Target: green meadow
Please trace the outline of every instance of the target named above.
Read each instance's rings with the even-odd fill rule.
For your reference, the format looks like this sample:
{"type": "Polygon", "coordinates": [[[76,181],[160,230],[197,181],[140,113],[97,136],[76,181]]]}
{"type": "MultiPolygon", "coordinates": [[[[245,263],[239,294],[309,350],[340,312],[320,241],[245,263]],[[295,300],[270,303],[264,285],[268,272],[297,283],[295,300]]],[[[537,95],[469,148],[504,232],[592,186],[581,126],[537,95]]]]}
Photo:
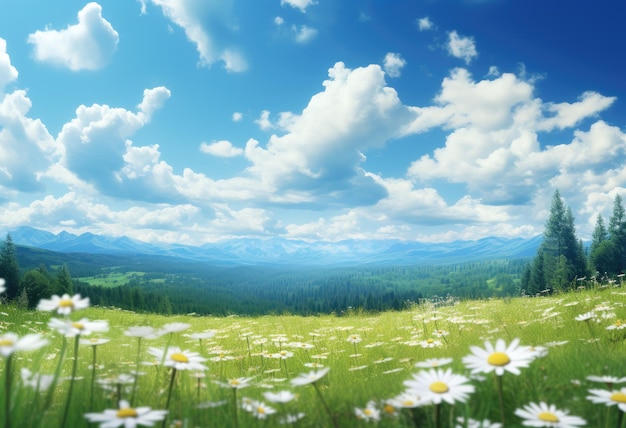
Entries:
{"type": "MultiPolygon", "coordinates": [[[[450,427],[497,426],[523,426],[523,420],[514,412],[532,402],[554,404],[558,410],[585,419],[588,427],[621,427],[624,417],[618,406],[589,401],[590,389],[610,390],[617,405],[622,404],[621,381],[626,381],[625,347],[626,329],[620,329],[626,316],[625,291],[618,287],[589,289],[545,297],[454,301],[438,306],[426,303],[400,312],[366,313],[355,312],[340,316],[297,316],[225,317],[169,316],[135,313],[112,308],[91,307],[70,313],[68,317],[74,324],[104,319],[109,331],[66,337],[47,324],[53,318],[66,319],[54,312],[23,310],[7,304],[0,307],[0,351],[8,342],[6,334],[41,334],[50,343],[38,349],[3,353],[2,421],[10,427],[97,427],[98,423],[88,422],[85,413],[101,413],[109,409],[123,421],[127,414],[117,408],[120,400],[127,400],[131,410],[143,407],[168,411],[167,420],[153,422],[155,426],[180,427],[276,427],[291,423],[299,427],[355,427],[375,425],[383,427],[450,427]],[[404,383],[428,368],[418,368],[417,364],[450,357],[453,361],[437,369],[463,375],[474,390],[461,400],[415,406],[394,399],[407,389],[404,383]],[[485,341],[510,343],[518,337],[522,346],[531,346],[538,355],[516,374],[472,373],[462,360],[472,353],[471,347],[485,348],[485,341]],[[178,346],[183,354],[197,353],[206,370],[173,369],[148,350],[152,348],[167,350],[178,346]],[[134,326],[177,329],[154,338],[127,336],[128,329],[134,326]],[[325,369],[329,371],[315,381],[300,386],[291,382],[300,375],[325,369]],[[23,380],[23,368],[32,371],[31,380],[39,374],[53,376],[51,387],[23,380]],[[280,393],[289,398],[277,403],[267,399],[265,393],[280,393]],[[606,376],[603,381],[587,380],[587,376],[606,376]]],[[[563,422],[537,426],[567,427],[563,422]]]]}

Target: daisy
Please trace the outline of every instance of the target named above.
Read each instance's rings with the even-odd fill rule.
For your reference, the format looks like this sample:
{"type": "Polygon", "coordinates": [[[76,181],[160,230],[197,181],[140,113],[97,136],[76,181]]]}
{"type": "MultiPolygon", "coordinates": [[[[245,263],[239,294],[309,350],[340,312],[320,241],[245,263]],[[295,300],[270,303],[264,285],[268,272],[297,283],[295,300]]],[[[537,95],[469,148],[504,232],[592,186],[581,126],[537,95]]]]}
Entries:
{"type": "Polygon", "coordinates": [[[21,368],[21,380],[23,385],[30,387],[34,389],[39,392],[43,392],[47,390],[52,384],[54,379],[54,375],[48,375],[38,374],[32,373],[29,369],[25,368],[21,368]]]}
{"type": "Polygon", "coordinates": [[[417,368],[434,368],[443,366],[451,363],[454,360],[451,358],[430,358],[423,361],[416,363],[415,366],[417,368]]]}
{"type": "Polygon", "coordinates": [[[287,403],[293,400],[297,396],[290,391],[284,390],[276,393],[270,392],[264,392],[263,394],[265,398],[269,401],[273,403],[287,403]]]}
{"type": "Polygon", "coordinates": [[[70,297],[67,293],[62,296],[54,295],[49,299],[41,299],[38,304],[37,310],[48,311],[55,311],[60,315],[68,316],[73,311],[89,308],[89,297],[81,298],[80,293],[70,297]]]}
{"type": "Polygon", "coordinates": [[[166,324],[160,329],[160,333],[163,335],[170,333],[174,333],[178,332],[183,331],[191,327],[191,325],[187,323],[177,322],[173,322],[175,323],[170,323],[166,324]]]}
{"type": "Polygon", "coordinates": [[[48,344],[48,340],[44,339],[40,334],[28,334],[20,338],[17,334],[9,332],[1,336],[0,337],[0,355],[6,357],[10,357],[13,353],[23,351],[30,351],[38,349],[48,344]]]}
{"type": "Polygon", "coordinates": [[[355,408],[354,410],[356,418],[360,420],[377,422],[380,420],[381,412],[376,408],[374,400],[367,403],[366,407],[362,409],[360,408],[355,408]]]}
{"type": "Polygon", "coordinates": [[[260,401],[254,400],[250,400],[244,399],[242,405],[243,409],[251,413],[255,418],[260,419],[266,419],[270,415],[276,413],[276,410],[273,408],[260,401]]]}
{"type": "Polygon", "coordinates": [[[612,391],[596,389],[590,389],[589,391],[592,395],[587,396],[586,398],[594,403],[603,403],[607,406],[617,405],[622,412],[626,412],[626,388],[622,388],[619,390],[612,390],[612,391]]]}
{"type": "Polygon", "coordinates": [[[208,331],[206,331],[197,333],[187,334],[186,336],[191,338],[192,339],[202,340],[205,339],[210,339],[214,337],[217,332],[218,331],[212,330],[208,331]]]}
{"type": "Polygon", "coordinates": [[[105,332],[109,330],[109,326],[107,321],[90,321],[86,318],[83,318],[79,321],[74,322],[68,319],[63,319],[51,318],[48,324],[49,327],[68,337],[74,337],[79,335],[86,336],[94,332],[105,332]]]}
{"type": "Polygon", "coordinates": [[[413,408],[431,404],[429,401],[416,394],[413,390],[408,390],[388,400],[387,399],[387,403],[395,408],[413,408]]]}
{"type": "Polygon", "coordinates": [[[475,346],[470,347],[472,354],[464,357],[463,362],[467,368],[471,369],[472,373],[488,373],[494,371],[497,376],[501,376],[507,371],[516,375],[520,374],[520,368],[527,367],[534,358],[534,354],[529,347],[519,347],[519,339],[516,338],[507,346],[503,339],[497,339],[495,347],[488,341],[485,342],[485,350],[475,346]]]}
{"type": "Polygon", "coordinates": [[[83,416],[90,422],[101,422],[100,428],[115,428],[119,427],[130,428],[134,428],[139,425],[146,426],[153,426],[155,422],[161,421],[165,419],[168,412],[165,410],[153,410],[149,407],[142,407],[132,408],[126,400],[120,400],[118,410],[114,410],[108,409],[101,413],[87,413],[83,416]]]}
{"type": "Polygon", "coordinates": [[[171,367],[177,370],[207,370],[207,367],[202,364],[207,359],[202,357],[196,352],[184,351],[177,347],[171,347],[167,350],[151,347],[148,351],[151,355],[155,356],[159,361],[163,361],[163,365],[167,367],[171,367]]]}
{"type": "Polygon", "coordinates": [[[597,318],[597,314],[592,310],[592,311],[587,312],[579,315],[575,317],[575,320],[580,321],[589,321],[589,320],[597,318]]]}
{"type": "Polygon", "coordinates": [[[237,389],[241,389],[246,387],[251,386],[250,381],[254,379],[251,377],[247,378],[243,377],[241,378],[229,379],[228,382],[214,381],[216,384],[221,386],[225,388],[237,389]]]}
{"type": "Polygon", "coordinates": [[[153,339],[157,338],[161,336],[160,332],[156,329],[152,327],[148,326],[132,326],[123,332],[125,336],[131,337],[144,338],[149,339],[153,339]]]}
{"type": "Polygon", "coordinates": [[[362,340],[362,338],[357,334],[353,334],[347,337],[349,338],[345,339],[350,343],[357,344],[355,343],[360,343],[362,340]]]}
{"type": "Polygon", "coordinates": [[[437,405],[444,401],[453,405],[456,401],[465,402],[470,394],[475,391],[474,386],[467,383],[470,380],[465,376],[452,373],[452,369],[431,369],[427,371],[422,371],[413,376],[413,380],[409,380],[404,382],[409,391],[437,405]]]}
{"type": "Polygon", "coordinates": [[[588,380],[594,382],[604,383],[608,385],[610,389],[612,385],[626,382],[626,377],[619,378],[612,376],[606,376],[608,375],[600,376],[590,375],[585,378],[588,380]]]}
{"type": "Polygon", "coordinates": [[[514,414],[523,419],[523,426],[557,428],[573,428],[581,426],[586,426],[587,421],[577,416],[572,416],[566,411],[557,409],[555,405],[549,405],[544,402],[538,403],[530,403],[526,405],[521,409],[516,409],[514,414]]]}
{"type": "Polygon", "coordinates": [[[320,369],[301,374],[297,377],[291,380],[291,384],[295,386],[301,386],[311,384],[316,382],[327,374],[330,368],[323,368],[320,369]]]}
{"type": "Polygon", "coordinates": [[[470,418],[466,419],[462,417],[457,418],[458,423],[454,428],[501,428],[503,424],[497,423],[492,423],[488,418],[482,421],[478,421],[470,418]]]}

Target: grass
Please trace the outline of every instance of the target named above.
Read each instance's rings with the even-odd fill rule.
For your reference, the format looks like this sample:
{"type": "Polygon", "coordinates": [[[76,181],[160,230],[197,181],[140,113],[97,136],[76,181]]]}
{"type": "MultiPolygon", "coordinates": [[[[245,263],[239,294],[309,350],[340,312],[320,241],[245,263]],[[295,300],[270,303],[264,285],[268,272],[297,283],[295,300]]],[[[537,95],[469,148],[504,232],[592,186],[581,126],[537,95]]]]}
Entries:
{"type": "MultiPolygon", "coordinates": [[[[85,282],[92,286],[111,287],[118,287],[127,284],[133,280],[139,280],[144,281],[145,272],[136,271],[126,272],[111,271],[105,274],[101,274],[94,276],[76,278],[81,281],[85,282]]],[[[148,281],[152,283],[161,283],[165,282],[165,278],[155,278],[148,281]]]]}
{"type": "MultiPolygon", "coordinates": [[[[544,401],[586,419],[589,426],[619,428],[621,411],[588,401],[589,389],[607,389],[606,385],[585,379],[588,375],[625,377],[626,330],[605,328],[626,317],[622,288],[589,290],[555,296],[459,302],[451,306],[422,305],[406,311],[375,314],[353,313],[343,317],[327,316],[201,317],[140,314],[115,309],[93,307],[70,314],[71,319],[107,320],[111,329],[105,334],[94,334],[83,338],[106,337],[111,341],[97,346],[78,345],[75,380],[71,381],[74,358],[74,338],[65,339],[47,326],[53,313],[25,311],[6,304],[0,308],[0,350],[4,333],[40,333],[51,342],[40,350],[17,352],[3,361],[2,420],[6,420],[7,390],[10,395],[10,422],[12,427],[58,427],[65,418],[65,426],[90,427],[83,414],[117,408],[118,399],[132,400],[134,407],[147,406],[159,410],[168,408],[167,426],[198,427],[253,426],[274,427],[286,413],[306,415],[295,426],[304,427],[336,426],[355,427],[373,424],[355,416],[355,408],[363,409],[373,400],[375,410],[381,410],[385,402],[405,391],[404,382],[420,371],[414,364],[430,358],[452,357],[450,367],[454,373],[471,376],[462,361],[472,346],[484,347],[484,341],[520,339],[522,345],[547,348],[547,355],[535,360],[517,376],[508,372],[501,378],[505,426],[522,426],[514,411],[531,402],[544,401]],[[175,376],[147,351],[151,346],[162,349],[176,346],[204,357],[208,370],[201,372],[177,370],[175,376]],[[137,339],[123,334],[130,326],[151,326],[158,329],[170,323],[188,323],[190,328],[153,339],[137,339]],[[59,372],[53,392],[37,392],[21,383],[20,372],[23,367],[44,375],[59,372]],[[289,381],[312,370],[311,363],[331,370],[313,385],[293,386],[289,381]],[[292,391],[297,397],[285,404],[268,402],[263,392],[292,391]],[[271,408],[263,414],[249,412],[241,407],[251,400],[258,400],[271,408]],[[248,387],[234,391],[217,383],[240,378],[250,378],[248,387]],[[192,339],[188,335],[208,331],[216,331],[210,339],[192,339]],[[133,380],[138,356],[142,363],[133,398],[133,380]],[[577,322],[576,317],[592,310],[596,318],[577,322]]],[[[497,382],[491,373],[469,381],[476,388],[466,402],[397,410],[395,417],[382,412],[378,427],[454,427],[458,416],[497,422],[501,419],[497,382]]]]}

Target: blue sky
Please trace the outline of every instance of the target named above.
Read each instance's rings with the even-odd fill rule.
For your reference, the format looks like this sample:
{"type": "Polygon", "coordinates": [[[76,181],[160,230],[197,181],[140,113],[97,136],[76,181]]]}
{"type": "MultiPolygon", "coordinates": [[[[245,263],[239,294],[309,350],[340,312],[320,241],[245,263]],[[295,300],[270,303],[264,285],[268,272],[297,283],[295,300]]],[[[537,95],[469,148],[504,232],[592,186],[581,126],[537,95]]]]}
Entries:
{"type": "Polygon", "coordinates": [[[263,0],[153,0],[96,2],[24,0],[0,3],[0,222],[6,231],[25,225],[51,231],[126,236],[150,242],[173,242],[197,245],[226,238],[255,236],[334,241],[346,239],[399,239],[435,242],[478,239],[486,236],[529,237],[542,233],[553,192],[558,189],[575,214],[578,236],[588,238],[599,213],[608,219],[616,194],[626,195],[626,58],[623,54],[625,5],[611,0],[562,2],[489,0],[263,0]]]}

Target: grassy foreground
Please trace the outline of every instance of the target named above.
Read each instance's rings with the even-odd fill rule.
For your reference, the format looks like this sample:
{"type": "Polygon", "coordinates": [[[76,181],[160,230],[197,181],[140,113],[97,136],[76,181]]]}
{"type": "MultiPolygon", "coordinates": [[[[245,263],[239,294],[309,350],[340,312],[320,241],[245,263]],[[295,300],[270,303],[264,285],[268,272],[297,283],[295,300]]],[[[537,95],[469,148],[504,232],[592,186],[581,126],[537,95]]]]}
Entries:
{"type": "Polygon", "coordinates": [[[371,315],[354,313],[343,316],[298,317],[294,316],[226,317],[163,316],[92,307],[71,313],[67,318],[76,325],[104,319],[109,331],[66,337],[48,324],[53,317],[65,322],[66,318],[54,312],[21,310],[9,305],[0,306],[0,351],[11,342],[6,333],[16,333],[20,338],[37,332],[50,342],[38,349],[3,352],[0,367],[4,387],[0,391],[0,425],[14,427],[96,427],[83,415],[111,409],[121,426],[130,426],[134,410],[146,406],[156,410],[168,410],[166,420],[153,419],[155,426],[200,427],[276,427],[288,422],[300,427],[356,427],[376,424],[382,427],[452,427],[497,426],[523,426],[523,419],[514,412],[532,402],[554,404],[558,410],[586,419],[586,425],[567,424],[566,413],[537,411],[537,426],[565,427],[569,426],[618,427],[625,421],[618,406],[626,405],[626,390],[621,391],[626,374],[626,330],[621,328],[626,319],[625,294],[621,288],[587,290],[549,297],[460,302],[447,306],[421,305],[410,310],[371,315]],[[485,340],[493,344],[500,338],[508,344],[519,337],[521,346],[531,346],[534,358],[516,374],[472,373],[464,361],[474,347],[485,348],[485,340]],[[451,403],[410,405],[405,382],[436,365],[468,378],[464,384],[474,387],[466,394],[453,395],[451,403]],[[612,398],[606,404],[589,401],[590,389],[606,390],[612,398]],[[134,326],[155,327],[159,338],[141,337],[134,326]],[[166,353],[178,347],[181,352],[161,357],[149,350],[154,347],[166,353]],[[452,362],[430,361],[421,368],[414,366],[431,358],[451,358],[452,362]],[[162,365],[169,358],[184,363],[174,369],[162,365]],[[206,366],[206,370],[186,370],[186,362],[206,366]],[[128,401],[128,409],[119,410],[118,400],[128,401]],[[311,376],[300,383],[304,372],[311,376]],[[594,381],[587,376],[605,377],[594,381]],[[470,418],[481,423],[472,425],[470,418]]]}

